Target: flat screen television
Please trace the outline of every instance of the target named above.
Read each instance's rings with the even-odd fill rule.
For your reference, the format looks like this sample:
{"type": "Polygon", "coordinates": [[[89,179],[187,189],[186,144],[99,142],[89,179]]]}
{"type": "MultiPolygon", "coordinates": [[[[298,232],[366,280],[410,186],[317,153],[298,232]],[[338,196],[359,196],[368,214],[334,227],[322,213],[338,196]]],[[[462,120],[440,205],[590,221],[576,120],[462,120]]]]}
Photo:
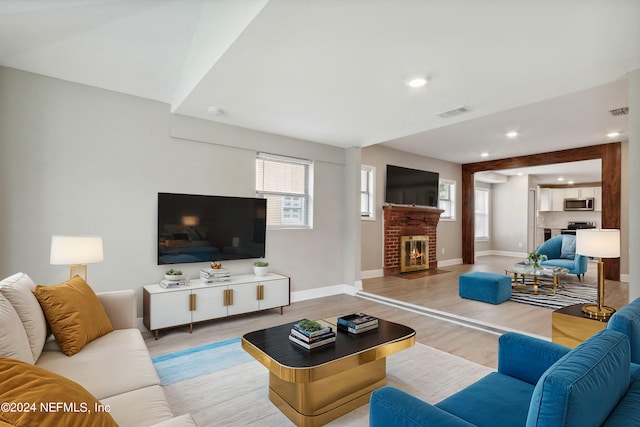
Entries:
{"type": "Polygon", "coordinates": [[[423,206],[438,208],[439,183],[439,173],[414,169],[391,165],[387,165],[386,170],[385,202],[391,204],[423,206]]]}
{"type": "Polygon", "coordinates": [[[266,219],[266,199],[165,193],[158,193],[158,228],[157,259],[158,265],[185,263],[208,262],[215,260],[227,260],[260,258],[265,256],[266,219]]]}

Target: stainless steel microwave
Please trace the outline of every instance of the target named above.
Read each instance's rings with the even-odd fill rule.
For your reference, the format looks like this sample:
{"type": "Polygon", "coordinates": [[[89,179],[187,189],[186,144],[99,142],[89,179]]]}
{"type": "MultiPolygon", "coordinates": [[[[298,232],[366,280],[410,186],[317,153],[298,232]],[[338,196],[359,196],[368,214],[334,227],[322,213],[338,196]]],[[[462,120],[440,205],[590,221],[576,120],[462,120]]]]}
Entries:
{"type": "Polygon", "coordinates": [[[564,200],[564,211],[594,211],[594,198],[568,198],[564,200]]]}

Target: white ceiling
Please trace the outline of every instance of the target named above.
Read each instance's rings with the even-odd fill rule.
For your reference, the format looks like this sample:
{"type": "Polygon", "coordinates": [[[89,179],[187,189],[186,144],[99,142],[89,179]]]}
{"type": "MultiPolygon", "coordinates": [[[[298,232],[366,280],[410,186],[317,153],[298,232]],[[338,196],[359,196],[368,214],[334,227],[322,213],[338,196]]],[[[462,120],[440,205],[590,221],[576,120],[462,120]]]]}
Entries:
{"type": "Polygon", "coordinates": [[[608,142],[605,134],[616,129],[627,139],[627,116],[612,117],[607,110],[627,106],[627,72],[640,68],[640,0],[575,0],[551,1],[503,0],[455,0],[444,2],[417,0],[242,0],[1,0],[0,5],[0,65],[164,102],[176,113],[342,147],[362,147],[381,143],[402,150],[459,163],[478,162],[484,150],[494,159],[608,142]],[[419,89],[405,87],[404,80],[419,73],[430,77],[429,85],[419,89]],[[463,105],[471,111],[445,120],[436,114],[463,105]],[[522,133],[512,141],[503,135],[511,129],[522,133]]]}

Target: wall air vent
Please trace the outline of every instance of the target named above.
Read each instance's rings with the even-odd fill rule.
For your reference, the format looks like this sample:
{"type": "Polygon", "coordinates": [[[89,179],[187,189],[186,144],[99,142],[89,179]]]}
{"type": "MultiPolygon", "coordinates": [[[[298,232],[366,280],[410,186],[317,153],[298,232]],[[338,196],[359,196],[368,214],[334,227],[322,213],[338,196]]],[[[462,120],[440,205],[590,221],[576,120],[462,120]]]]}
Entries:
{"type": "Polygon", "coordinates": [[[608,111],[614,116],[628,115],[628,107],[621,107],[623,108],[619,108],[610,110],[608,111]]]}
{"type": "Polygon", "coordinates": [[[436,115],[442,118],[447,118],[457,116],[466,113],[470,111],[466,106],[461,106],[450,110],[439,113],[436,115]]]}

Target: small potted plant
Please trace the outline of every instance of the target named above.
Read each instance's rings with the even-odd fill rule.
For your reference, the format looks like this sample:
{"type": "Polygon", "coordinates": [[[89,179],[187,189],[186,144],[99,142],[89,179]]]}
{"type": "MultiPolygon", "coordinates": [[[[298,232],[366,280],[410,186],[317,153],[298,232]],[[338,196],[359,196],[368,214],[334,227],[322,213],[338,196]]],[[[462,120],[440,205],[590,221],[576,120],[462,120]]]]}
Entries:
{"type": "Polygon", "coordinates": [[[536,250],[529,252],[527,260],[530,266],[531,265],[532,266],[534,270],[538,270],[541,266],[541,262],[548,259],[547,255],[538,253],[536,250]]]}
{"type": "Polygon", "coordinates": [[[260,260],[253,263],[254,274],[257,276],[265,276],[268,272],[268,268],[269,264],[268,262],[264,260],[260,260]]]}
{"type": "Polygon", "coordinates": [[[184,276],[181,270],[177,269],[170,269],[165,272],[165,279],[168,280],[173,281],[177,281],[181,280],[185,277],[184,276]]]}

